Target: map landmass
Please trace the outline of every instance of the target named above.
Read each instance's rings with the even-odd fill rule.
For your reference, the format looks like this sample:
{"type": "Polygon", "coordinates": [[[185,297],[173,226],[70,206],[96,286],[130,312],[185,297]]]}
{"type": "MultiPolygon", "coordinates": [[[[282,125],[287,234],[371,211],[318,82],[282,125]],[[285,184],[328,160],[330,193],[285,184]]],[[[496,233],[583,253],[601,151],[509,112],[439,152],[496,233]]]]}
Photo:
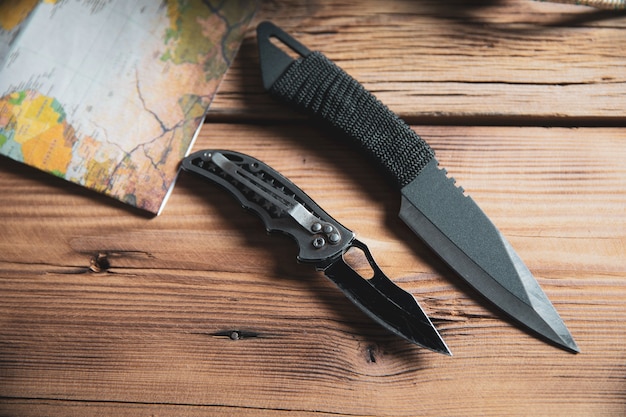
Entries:
{"type": "Polygon", "coordinates": [[[246,28],[256,10],[256,1],[232,1],[168,0],[165,7],[148,0],[130,2],[111,0],[96,3],[74,0],[36,2],[22,0],[3,3],[13,5],[12,13],[4,12],[0,21],[0,87],[0,153],[11,158],[154,213],[161,209],[176,177],[180,160],[187,154],[222,78],[239,48],[246,28]]]}

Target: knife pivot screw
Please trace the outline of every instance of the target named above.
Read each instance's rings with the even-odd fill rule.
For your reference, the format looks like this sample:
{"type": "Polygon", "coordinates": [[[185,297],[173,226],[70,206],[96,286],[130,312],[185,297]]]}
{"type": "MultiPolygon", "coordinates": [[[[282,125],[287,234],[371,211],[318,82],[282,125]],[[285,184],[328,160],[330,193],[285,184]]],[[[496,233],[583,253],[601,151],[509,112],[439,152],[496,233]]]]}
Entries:
{"type": "Polygon", "coordinates": [[[326,242],[324,238],[322,237],[318,237],[314,239],[312,243],[315,248],[318,249],[319,249],[325,246],[326,242]]]}
{"type": "Polygon", "coordinates": [[[340,242],[341,238],[340,234],[336,232],[335,232],[328,235],[328,238],[331,244],[336,244],[340,242]]]}
{"type": "Polygon", "coordinates": [[[315,233],[317,233],[321,231],[322,229],[322,225],[318,222],[316,222],[311,225],[311,231],[315,233]]]}

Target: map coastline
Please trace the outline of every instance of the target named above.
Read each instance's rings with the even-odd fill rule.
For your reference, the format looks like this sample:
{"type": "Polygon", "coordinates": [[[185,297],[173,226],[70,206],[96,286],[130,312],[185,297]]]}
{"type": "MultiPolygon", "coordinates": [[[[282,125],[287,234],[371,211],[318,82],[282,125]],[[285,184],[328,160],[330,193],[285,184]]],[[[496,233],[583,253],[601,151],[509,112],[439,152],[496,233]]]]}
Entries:
{"type": "Polygon", "coordinates": [[[79,0],[39,3],[16,25],[19,35],[0,32],[0,41],[9,39],[13,42],[0,59],[0,154],[153,213],[160,213],[176,178],[179,161],[187,154],[195,139],[215,94],[242,41],[244,33],[257,7],[256,1],[209,2],[168,0],[165,8],[146,0],[129,3],[122,1],[99,2],[98,9],[79,0]],[[78,27],[59,30],[67,20],[82,22],[90,28],[78,27]],[[34,48],[43,36],[46,43],[43,53],[34,48]],[[82,47],[68,51],[62,48],[73,41],[82,47]]]}

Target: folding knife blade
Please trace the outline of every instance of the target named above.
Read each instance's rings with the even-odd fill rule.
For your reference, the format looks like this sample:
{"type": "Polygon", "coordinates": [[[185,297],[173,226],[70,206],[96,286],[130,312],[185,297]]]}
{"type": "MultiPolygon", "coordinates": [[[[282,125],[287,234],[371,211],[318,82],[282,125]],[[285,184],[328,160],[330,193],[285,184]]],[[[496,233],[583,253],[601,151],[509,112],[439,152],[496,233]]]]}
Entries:
{"type": "Polygon", "coordinates": [[[530,272],[508,242],[471,198],[465,195],[440,168],[431,147],[396,115],[351,77],[319,52],[312,52],[295,39],[270,22],[262,22],[257,29],[260,64],[264,86],[272,96],[326,123],[378,164],[382,171],[402,193],[400,218],[454,270],[480,293],[507,314],[531,330],[564,349],[575,352],[579,350],[566,326],[530,272]],[[297,54],[295,59],[272,43],[271,38],[297,54]]]}
{"type": "Polygon", "coordinates": [[[450,355],[450,351],[429,318],[412,295],[394,284],[379,268],[365,244],[355,239],[355,235],[320,208],[314,201],[292,182],[269,166],[250,156],[238,152],[222,150],[203,150],[186,157],[182,163],[182,169],[215,183],[228,190],[245,207],[260,216],[268,232],[280,232],[291,236],[299,246],[298,261],[313,264],[341,289],[348,298],[370,317],[387,329],[409,341],[437,352],[450,355]],[[352,249],[361,251],[373,272],[373,276],[364,278],[344,257],[344,253],[352,249]]]}

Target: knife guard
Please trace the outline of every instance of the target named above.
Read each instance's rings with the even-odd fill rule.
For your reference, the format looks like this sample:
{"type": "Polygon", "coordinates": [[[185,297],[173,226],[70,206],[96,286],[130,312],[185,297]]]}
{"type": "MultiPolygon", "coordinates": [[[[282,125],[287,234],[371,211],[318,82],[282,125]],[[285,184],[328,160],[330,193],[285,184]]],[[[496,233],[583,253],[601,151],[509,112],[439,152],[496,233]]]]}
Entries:
{"type": "Polygon", "coordinates": [[[431,147],[400,118],[358,82],[320,52],[310,51],[300,43],[270,22],[262,22],[257,30],[262,73],[265,86],[273,97],[297,109],[322,121],[344,136],[358,144],[360,149],[376,163],[380,165],[387,177],[400,189],[412,181],[435,155],[431,147]],[[271,38],[274,38],[301,56],[294,60],[272,43],[271,38]]]}

